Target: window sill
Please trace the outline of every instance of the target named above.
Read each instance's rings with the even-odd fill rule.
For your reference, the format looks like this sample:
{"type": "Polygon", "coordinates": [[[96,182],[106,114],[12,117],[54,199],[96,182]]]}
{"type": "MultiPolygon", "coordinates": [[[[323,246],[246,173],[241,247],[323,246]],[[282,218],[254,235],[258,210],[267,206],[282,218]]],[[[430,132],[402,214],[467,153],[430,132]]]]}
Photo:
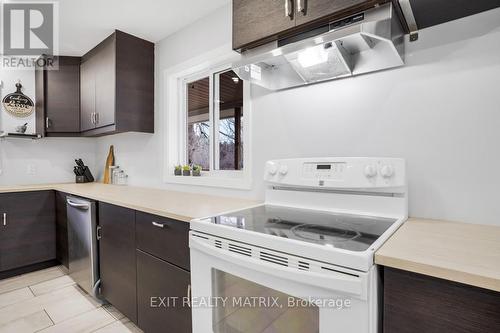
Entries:
{"type": "Polygon", "coordinates": [[[252,183],[251,179],[246,178],[242,177],[225,177],[202,174],[201,176],[176,176],[170,175],[165,177],[164,181],[165,183],[189,185],[198,186],[215,187],[233,189],[250,190],[252,183]]]}

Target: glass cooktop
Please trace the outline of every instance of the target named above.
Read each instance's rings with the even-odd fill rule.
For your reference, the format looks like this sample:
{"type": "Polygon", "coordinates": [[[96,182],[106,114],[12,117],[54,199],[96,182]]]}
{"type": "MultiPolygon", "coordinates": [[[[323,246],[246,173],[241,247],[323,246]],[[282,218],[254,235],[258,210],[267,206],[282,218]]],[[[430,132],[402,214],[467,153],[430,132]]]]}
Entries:
{"type": "Polygon", "coordinates": [[[264,205],[211,218],[211,223],[228,226],[260,233],[307,242],[353,251],[366,251],[397,219],[333,213],[328,212],[267,205],[264,205]]]}

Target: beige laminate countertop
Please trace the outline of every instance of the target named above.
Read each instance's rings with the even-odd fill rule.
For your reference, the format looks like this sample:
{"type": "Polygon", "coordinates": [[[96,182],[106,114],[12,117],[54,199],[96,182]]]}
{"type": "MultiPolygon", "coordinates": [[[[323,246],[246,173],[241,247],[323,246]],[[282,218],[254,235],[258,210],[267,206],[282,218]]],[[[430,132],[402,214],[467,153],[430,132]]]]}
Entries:
{"type": "MultiPolygon", "coordinates": [[[[411,218],[375,253],[375,262],[381,265],[480,287],[500,292],[500,227],[433,220],[411,218]]],[[[206,217],[229,211],[243,209],[257,204],[260,202],[239,199],[138,187],[107,185],[99,183],[87,184],[57,184],[18,186],[0,186],[0,193],[45,190],[56,190],[153,214],[188,222],[194,218],[206,217]]]]}
{"type": "Polygon", "coordinates": [[[182,221],[189,222],[191,219],[211,216],[225,212],[242,209],[258,204],[260,202],[247,200],[191,193],[179,192],[158,189],[127,186],[108,185],[100,183],[88,183],[86,184],[57,184],[35,185],[7,186],[0,186],[0,193],[22,192],[44,190],[55,190],[129,208],[182,221]]]}
{"type": "Polygon", "coordinates": [[[500,227],[434,220],[410,218],[375,254],[375,262],[381,265],[471,285],[500,292],[500,227]]]}

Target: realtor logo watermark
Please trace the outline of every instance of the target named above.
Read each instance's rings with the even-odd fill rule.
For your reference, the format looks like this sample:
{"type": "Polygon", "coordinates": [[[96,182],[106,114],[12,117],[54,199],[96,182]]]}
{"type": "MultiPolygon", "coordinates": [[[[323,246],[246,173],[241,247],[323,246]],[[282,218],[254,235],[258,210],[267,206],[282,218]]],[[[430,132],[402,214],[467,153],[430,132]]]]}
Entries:
{"type": "Polygon", "coordinates": [[[58,54],[58,3],[47,1],[17,1],[2,1],[1,6],[2,16],[1,32],[2,58],[1,65],[2,69],[32,69],[37,65],[44,66],[48,69],[53,69],[54,63],[52,56],[58,54]]]}

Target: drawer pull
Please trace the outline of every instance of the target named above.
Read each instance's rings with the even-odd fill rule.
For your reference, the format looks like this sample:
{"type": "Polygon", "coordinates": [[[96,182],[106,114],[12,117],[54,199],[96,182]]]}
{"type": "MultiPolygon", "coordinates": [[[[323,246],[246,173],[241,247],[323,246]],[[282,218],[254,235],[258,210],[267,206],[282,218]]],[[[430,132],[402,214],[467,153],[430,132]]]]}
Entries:
{"type": "Polygon", "coordinates": [[[292,0],[285,0],[285,17],[287,17],[291,19],[293,19],[293,12],[292,5],[293,7],[292,0]]]}
{"type": "Polygon", "coordinates": [[[161,228],[165,228],[163,227],[166,225],[158,223],[153,221],[152,224],[153,226],[161,228]]]}
{"type": "Polygon", "coordinates": [[[307,0],[297,0],[297,12],[299,13],[303,13],[301,14],[306,15],[306,6],[305,1],[307,0]]]}
{"type": "Polygon", "coordinates": [[[3,226],[6,226],[7,224],[7,213],[3,213],[3,226]]]}

